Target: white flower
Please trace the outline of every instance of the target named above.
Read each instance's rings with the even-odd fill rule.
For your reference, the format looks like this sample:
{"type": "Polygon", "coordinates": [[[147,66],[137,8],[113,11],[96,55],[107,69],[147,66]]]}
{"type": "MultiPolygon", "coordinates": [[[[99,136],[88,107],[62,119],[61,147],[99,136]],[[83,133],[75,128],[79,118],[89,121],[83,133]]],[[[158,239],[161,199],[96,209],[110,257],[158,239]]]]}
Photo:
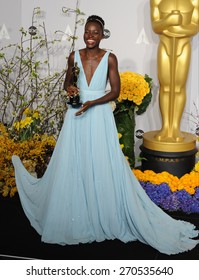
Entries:
{"type": "Polygon", "coordinates": [[[110,101],[109,103],[112,109],[113,112],[116,108],[116,104],[115,101],[110,101]]]}

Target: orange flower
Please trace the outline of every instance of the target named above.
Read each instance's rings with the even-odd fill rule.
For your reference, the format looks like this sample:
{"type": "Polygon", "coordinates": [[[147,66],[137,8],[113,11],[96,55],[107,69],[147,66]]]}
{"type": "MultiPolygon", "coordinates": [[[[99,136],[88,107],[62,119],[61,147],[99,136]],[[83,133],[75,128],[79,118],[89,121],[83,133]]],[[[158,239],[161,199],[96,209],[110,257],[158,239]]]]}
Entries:
{"type": "Polygon", "coordinates": [[[161,185],[159,184],[164,183],[168,184],[172,192],[174,192],[178,190],[186,190],[189,194],[193,195],[195,192],[196,187],[199,187],[199,174],[197,171],[193,171],[188,174],[186,174],[180,178],[171,174],[167,172],[156,173],[151,170],[146,170],[143,172],[137,169],[134,169],[133,172],[139,181],[150,182],[153,184],[161,185]]]}

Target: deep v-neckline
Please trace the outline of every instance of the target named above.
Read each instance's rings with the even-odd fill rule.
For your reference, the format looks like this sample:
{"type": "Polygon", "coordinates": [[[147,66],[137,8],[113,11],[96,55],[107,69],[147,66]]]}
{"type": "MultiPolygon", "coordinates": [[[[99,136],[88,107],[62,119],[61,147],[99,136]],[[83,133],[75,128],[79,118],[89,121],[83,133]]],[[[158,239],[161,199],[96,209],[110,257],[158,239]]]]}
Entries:
{"type": "Polygon", "coordinates": [[[84,78],[87,86],[89,88],[96,73],[100,65],[104,58],[107,53],[107,51],[105,52],[96,68],[94,71],[93,75],[92,76],[89,83],[88,82],[85,72],[84,68],[80,54],[80,50],[79,52],[78,50],[79,58],[83,71],[84,78]]]}

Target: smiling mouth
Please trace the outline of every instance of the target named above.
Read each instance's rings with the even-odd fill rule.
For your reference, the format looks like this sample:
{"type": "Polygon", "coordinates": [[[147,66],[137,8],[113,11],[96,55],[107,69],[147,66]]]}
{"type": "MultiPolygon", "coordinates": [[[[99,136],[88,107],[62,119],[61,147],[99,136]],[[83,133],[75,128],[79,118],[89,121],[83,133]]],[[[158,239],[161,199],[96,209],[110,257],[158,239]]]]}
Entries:
{"type": "Polygon", "coordinates": [[[93,40],[87,40],[87,43],[92,44],[96,42],[93,40]]]}

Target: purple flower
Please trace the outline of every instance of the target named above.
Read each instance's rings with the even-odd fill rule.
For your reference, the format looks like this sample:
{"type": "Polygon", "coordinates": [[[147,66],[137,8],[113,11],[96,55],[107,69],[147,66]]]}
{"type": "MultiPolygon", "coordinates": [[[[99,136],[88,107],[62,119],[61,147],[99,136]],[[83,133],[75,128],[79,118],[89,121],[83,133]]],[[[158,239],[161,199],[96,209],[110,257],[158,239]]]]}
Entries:
{"type": "Polygon", "coordinates": [[[153,202],[160,207],[165,210],[170,211],[181,211],[188,214],[193,213],[199,213],[199,187],[196,188],[195,193],[194,195],[190,195],[189,193],[184,190],[177,191],[173,192],[171,192],[169,185],[165,183],[163,183],[159,185],[152,184],[151,182],[140,182],[141,185],[148,195],[153,202]]]}
{"type": "Polygon", "coordinates": [[[193,198],[191,202],[191,206],[190,213],[199,213],[199,200],[194,197],[193,198]]]}
{"type": "Polygon", "coordinates": [[[195,194],[194,195],[195,199],[198,199],[199,201],[199,188],[198,186],[195,190],[195,194]]]}

